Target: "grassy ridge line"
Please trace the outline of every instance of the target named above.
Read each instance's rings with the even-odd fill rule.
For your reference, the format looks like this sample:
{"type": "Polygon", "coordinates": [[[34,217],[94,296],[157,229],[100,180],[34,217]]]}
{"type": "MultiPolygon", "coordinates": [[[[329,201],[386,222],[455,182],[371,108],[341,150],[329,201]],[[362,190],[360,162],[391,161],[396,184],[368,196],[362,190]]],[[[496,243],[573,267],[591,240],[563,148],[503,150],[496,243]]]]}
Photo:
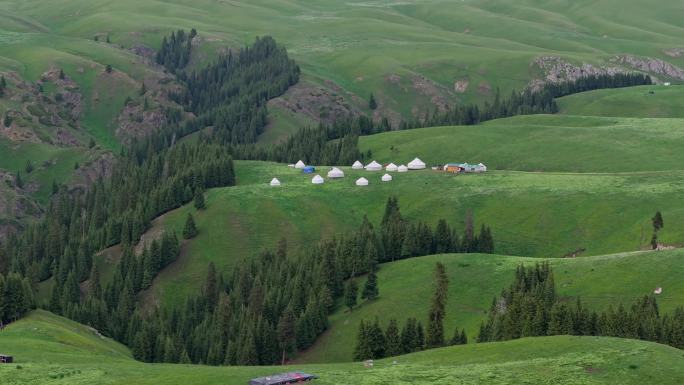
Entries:
{"type": "Polygon", "coordinates": [[[491,384],[532,383],[577,384],[640,384],[647,380],[652,383],[675,384],[684,376],[684,359],[679,350],[661,345],[639,341],[610,338],[572,337],[565,336],[525,339],[505,342],[471,345],[439,349],[378,361],[373,369],[366,369],[359,363],[317,365],[301,365],[285,367],[216,367],[162,364],[146,364],[133,361],[125,350],[112,355],[113,348],[110,341],[100,339],[83,326],[43,311],[35,311],[25,318],[11,325],[0,333],[0,346],[15,355],[17,365],[0,365],[0,382],[9,385],[67,384],[71,385],[126,384],[146,385],[151,384],[243,385],[249,378],[290,370],[305,370],[321,377],[315,383],[324,385],[357,384],[477,384],[485,382],[491,384]]]}
{"type": "MultiPolygon", "coordinates": [[[[528,265],[541,262],[536,258],[465,254],[461,255],[442,255],[423,257],[384,264],[378,273],[380,296],[377,300],[364,304],[350,312],[340,307],[330,318],[330,329],[298,360],[302,362],[343,362],[351,359],[360,320],[372,320],[378,317],[385,326],[390,318],[396,318],[402,326],[407,317],[415,317],[427,325],[428,301],[433,292],[432,277],[435,263],[439,261],[444,264],[450,280],[448,305],[446,309],[445,332],[447,338],[451,338],[456,327],[465,328],[471,343],[475,340],[481,322],[485,319],[493,298],[512,282],[516,267],[522,264],[528,265]]],[[[547,259],[553,268],[558,295],[570,302],[581,296],[584,305],[599,311],[623,302],[627,307],[636,299],[649,294],[657,287],[663,287],[663,294],[657,297],[661,312],[669,312],[681,304],[684,297],[684,285],[679,278],[684,272],[681,260],[684,256],[684,249],[671,251],[627,253],[571,259],[547,259]]]]}
{"type": "Polygon", "coordinates": [[[684,103],[684,86],[660,86],[645,86],[625,88],[618,90],[612,89],[592,91],[564,97],[557,100],[561,114],[596,116],[667,118],[684,118],[684,111],[681,107],[684,103]]]}
{"type": "Polygon", "coordinates": [[[622,172],[680,170],[684,169],[684,154],[676,149],[684,147],[683,119],[649,119],[540,115],[495,120],[476,126],[454,126],[427,128],[391,132],[361,137],[359,141],[360,150],[364,153],[370,150],[374,158],[381,162],[407,162],[417,156],[429,164],[440,164],[451,162],[485,163],[490,170],[552,171],[559,172],[622,172]]]}
{"type": "MultiPolygon", "coordinates": [[[[482,222],[492,227],[498,254],[558,257],[585,247],[585,256],[641,249],[650,241],[651,218],[657,208],[663,212],[666,224],[660,236],[661,242],[678,244],[684,241],[684,208],[679,197],[684,189],[681,172],[614,174],[593,174],[494,172],[481,175],[454,176],[429,170],[394,175],[395,180],[390,183],[379,182],[381,174],[343,168],[348,176],[340,180],[329,180],[322,186],[311,185],[310,176],[281,164],[238,160],[236,167],[238,186],[211,190],[206,193],[207,210],[198,213],[191,204],[173,211],[154,223],[155,232],[162,228],[181,233],[188,212],[193,213],[200,235],[186,244],[179,260],[160,273],[150,294],[164,303],[180,304],[188,294],[194,294],[204,280],[208,263],[213,261],[219,270],[229,272],[235,264],[265,248],[274,248],[280,237],[286,236],[290,250],[297,250],[324,237],[356,228],[365,214],[373,224],[379,224],[388,196],[398,196],[403,215],[410,220],[423,220],[434,226],[441,217],[447,219],[460,231],[467,211],[472,210],[478,227],[482,222]],[[354,186],[354,180],[361,176],[370,178],[371,184],[364,188],[354,186]],[[284,185],[279,188],[267,186],[272,177],[278,177],[284,185]]],[[[326,168],[320,168],[321,175],[325,175],[326,168]]]]}

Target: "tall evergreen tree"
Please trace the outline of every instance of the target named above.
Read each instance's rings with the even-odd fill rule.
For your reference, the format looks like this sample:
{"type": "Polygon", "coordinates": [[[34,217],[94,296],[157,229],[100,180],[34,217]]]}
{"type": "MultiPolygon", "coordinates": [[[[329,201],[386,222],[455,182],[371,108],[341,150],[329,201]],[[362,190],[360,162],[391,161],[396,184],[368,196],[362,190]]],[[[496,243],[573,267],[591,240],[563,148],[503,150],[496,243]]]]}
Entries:
{"type": "Polygon", "coordinates": [[[188,213],[183,231],[183,235],[184,239],[190,239],[195,237],[198,233],[193,217],[191,213],[188,213]]]}
{"type": "Polygon", "coordinates": [[[358,286],[353,278],[349,279],[345,288],[344,299],[345,297],[345,304],[347,308],[348,308],[350,312],[357,303],[358,291],[358,286]]]}
{"type": "Polygon", "coordinates": [[[202,210],[206,208],[206,205],[204,197],[204,193],[201,189],[197,188],[195,192],[194,199],[194,207],[198,210],[202,210]]]}
{"type": "Polygon", "coordinates": [[[369,273],[366,281],[363,288],[361,298],[365,300],[372,300],[378,297],[379,293],[377,278],[377,276],[373,268],[369,273]]]}
{"type": "Polygon", "coordinates": [[[437,262],[434,274],[434,281],[435,289],[430,310],[428,316],[427,347],[439,347],[444,345],[444,333],[443,322],[445,315],[445,309],[448,292],[448,279],[444,265],[440,262],[437,262]]]}

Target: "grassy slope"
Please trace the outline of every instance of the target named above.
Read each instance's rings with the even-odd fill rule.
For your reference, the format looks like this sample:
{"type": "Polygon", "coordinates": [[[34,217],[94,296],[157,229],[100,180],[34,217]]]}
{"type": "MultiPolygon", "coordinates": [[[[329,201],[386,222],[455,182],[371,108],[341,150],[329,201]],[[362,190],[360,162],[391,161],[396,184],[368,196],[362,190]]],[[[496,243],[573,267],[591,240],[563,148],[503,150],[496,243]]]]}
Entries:
{"type": "MultiPolygon", "coordinates": [[[[541,261],[535,258],[513,257],[494,255],[439,255],[400,261],[383,265],[379,272],[380,297],[373,302],[365,303],[350,313],[340,308],[331,317],[330,329],[299,360],[303,362],[337,362],[350,360],[360,319],[373,320],[376,316],[385,324],[391,318],[397,319],[402,326],[407,317],[416,317],[426,325],[429,301],[424,300],[432,295],[432,275],[436,261],[444,262],[450,281],[449,300],[446,313],[445,332],[450,339],[456,327],[465,328],[469,338],[473,341],[494,297],[512,282],[515,269],[519,264],[533,264],[541,261]]],[[[663,294],[658,297],[660,309],[666,312],[680,305],[684,294],[684,284],[678,278],[684,271],[681,261],[684,251],[671,251],[621,254],[571,259],[547,259],[553,266],[559,295],[571,302],[578,296],[591,308],[599,310],[618,303],[631,304],[635,299],[652,292],[655,287],[663,287],[663,294]]]]}
{"type": "Polygon", "coordinates": [[[417,156],[430,165],[451,162],[485,163],[489,169],[533,171],[598,172],[658,171],[684,169],[684,154],[679,150],[684,144],[684,132],[680,129],[684,122],[680,119],[647,119],[546,115],[535,115],[490,121],[478,126],[455,126],[426,128],[385,133],[360,138],[359,146],[362,152],[372,150],[373,157],[381,162],[407,162],[417,156]]]}
{"type": "Polygon", "coordinates": [[[215,367],[140,363],[132,360],[125,348],[108,340],[102,340],[82,326],[42,311],[36,311],[24,319],[10,326],[0,333],[0,345],[5,353],[14,354],[17,361],[14,365],[0,365],[0,381],[6,385],[63,384],[75,385],[84,384],[154,384],[241,385],[253,377],[289,370],[304,370],[321,376],[315,383],[320,385],[359,384],[476,384],[485,382],[489,384],[532,383],[577,384],[639,384],[643,383],[678,384],[684,376],[684,359],[680,351],[669,347],[645,342],[607,338],[556,337],[526,339],[501,343],[480,344],[433,350],[396,358],[396,366],[389,360],[378,361],[373,369],[366,369],[358,363],[280,367],[215,367]]]}
{"type": "MultiPolygon", "coordinates": [[[[533,74],[529,64],[536,56],[559,55],[578,62],[600,63],[618,54],[629,53],[663,58],[681,65],[683,60],[666,56],[661,50],[681,46],[683,29],[678,21],[684,16],[684,5],[675,0],[662,1],[657,8],[645,8],[639,0],[579,1],[568,3],[536,0],[512,1],[447,1],[441,0],[392,2],[388,0],[339,2],[327,0],[268,0],[221,2],[210,0],[157,2],[152,0],[79,0],[62,3],[46,0],[2,0],[0,6],[0,66],[12,67],[35,74],[55,57],[60,60],[114,61],[111,52],[91,41],[95,34],[110,34],[112,42],[128,47],[138,43],[156,47],[162,35],[173,29],[194,27],[213,41],[200,48],[203,55],[197,62],[205,62],[219,45],[248,43],[257,35],[270,34],[286,45],[296,60],[301,64],[308,79],[321,84],[329,80],[364,99],[373,91],[381,105],[407,115],[433,106],[433,102],[478,101],[491,98],[496,86],[505,91],[526,85],[533,74]],[[461,95],[454,92],[454,81],[469,79],[469,89],[461,95]]],[[[127,57],[111,63],[126,72],[127,57]]]]}
{"type": "Polygon", "coordinates": [[[444,217],[460,229],[467,210],[472,210],[477,224],[485,223],[491,226],[496,240],[496,249],[500,254],[557,257],[584,247],[587,255],[593,255],[639,249],[650,241],[650,218],[657,209],[662,210],[666,224],[660,239],[668,244],[684,242],[684,207],[679,202],[684,185],[681,172],[604,174],[534,173],[497,171],[481,175],[455,176],[428,170],[396,175],[392,183],[379,183],[381,173],[346,170],[348,177],[317,186],[310,184],[310,177],[284,165],[258,162],[237,162],[238,186],[207,191],[207,210],[197,214],[192,204],[169,213],[155,225],[181,232],[187,212],[194,212],[200,235],[186,245],[180,260],[161,273],[154,286],[154,291],[166,301],[181,302],[187,293],[193,293],[203,281],[208,262],[212,261],[223,271],[262,248],[273,247],[281,236],[285,236],[293,250],[324,236],[355,228],[365,213],[374,224],[379,222],[387,199],[391,194],[398,197],[403,213],[407,218],[424,220],[433,224],[444,217]],[[371,183],[367,188],[354,187],[354,180],[360,176],[370,177],[371,183]],[[267,184],[275,175],[284,185],[273,189],[267,184]]]}
{"type": "Polygon", "coordinates": [[[684,86],[642,86],[633,88],[599,90],[577,94],[561,98],[558,101],[561,113],[574,115],[601,116],[646,117],[655,118],[684,118],[684,111],[681,107],[684,103],[684,86]]]}

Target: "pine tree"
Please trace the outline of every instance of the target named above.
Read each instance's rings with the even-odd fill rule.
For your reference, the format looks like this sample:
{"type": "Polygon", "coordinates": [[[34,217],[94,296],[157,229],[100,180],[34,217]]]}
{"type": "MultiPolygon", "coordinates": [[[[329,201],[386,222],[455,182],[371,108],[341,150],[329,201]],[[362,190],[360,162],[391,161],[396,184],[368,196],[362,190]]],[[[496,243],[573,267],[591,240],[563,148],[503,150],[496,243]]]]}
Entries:
{"type": "Polygon", "coordinates": [[[108,73],[112,73],[113,69],[111,65],[109,64],[107,64],[105,68],[105,71],[108,73]]]}
{"type": "Polygon", "coordinates": [[[193,217],[191,213],[188,213],[183,231],[183,235],[184,239],[190,239],[195,237],[198,233],[193,217]]]}
{"type": "Polygon", "coordinates": [[[358,288],[357,284],[353,278],[349,279],[345,288],[344,299],[345,297],[345,304],[348,308],[351,312],[353,308],[357,304],[358,288]]]}
{"type": "Polygon", "coordinates": [[[205,200],[204,197],[204,193],[201,189],[197,188],[195,192],[194,199],[194,207],[198,210],[202,210],[206,208],[205,200]]]}
{"type": "Polygon", "coordinates": [[[145,82],[143,81],[140,88],[139,93],[141,95],[145,95],[147,92],[147,88],[145,82]]]}
{"type": "Polygon", "coordinates": [[[15,176],[15,186],[20,189],[23,188],[24,184],[20,173],[18,171],[15,176]]]}
{"type": "Polygon", "coordinates": [[[101,287],[99,271],[97,265],[98,264],[93,264],[91,270],[89,281],[89,293],[90,297],[98,299],[102,298],[102,287],[101,287]]]}
{"type": "Polygon", "coordinates": [[[34,169],[33,163],[29,160],[27,160],[27,162],[25,166],[25,172],[28,174],[30,174],[34,169]]]}
{"type": "Polygon", "coordinates": [[[62,80],[66,79],[65,78],[65,74],[63,70],[64,69],[60,69],[59,75],[59,79],[62,80]]]}
{"type": "Polygon", "coordinates": [[[372,300],[378,297],[379,291],[377,281],[377,276],[374,270],[371,270],[364,285],[362,292],[361,298],[365,300],[372,300]]]}
{"type": "Polygon", "coordinates": [[[372,111],[373,110],[377,109],[377,103],[375,99],[373,94],[371,92],[369,100],[369,107],[372,111]]]}
{"type": "MultiPolygon", "coordinates": [[[[5,77],[4,75],[0,77],[0,97],[3,97],[7,88],[7,82],[5,77]]],[[[5,126],[10,126],[6,124],[5,126]]]]}
{"type": "Polygon", "coordinates": [[[372,358],[372,353],[370,345],[370,340],[369,331],[370,325],[366,325],[365,321],[361,320],[357,334],[357,338],[356,345],[354,351],[354,359],[360,361],[366,360],[372,358]]]}
{"type": "Polygon", "coordinates": [[[204,294],[207,304],[207,311],[212,312],[217,303],[219,295],[219,289],[217,279],[217,275],[215,266],[213,262],[209,262],[207,275],[204,287],[204,294]]]}
{"type": "Polygon", "coordinates": [[[657,211],[652,220],[654,232],[658,232],[660,230],[664,227],[664,223],[662,215],[660,211],[657,211]]]}
{"type": "Polygon", "coordinates": [[[432,348],[435,347],[439,347],[444,345],[444,337],[443,322],[445,315],[445,309],[448,292],[448,279],[446,275],[445,267],[442,263],[437,262],[434,275],[435,285],[435,290],[431,307],[429,312],[428,319],[427,346],[432,348]]]}
{"type": "Polygon", "coordinates": [[[396,356],[402,354],[402,340],[400,336],[398,327],[396,319],[391,319],[385,332],[386,348],[386,356],[396,356]]]}
{"type": "Polygon", "coordinates": [[[277,327],[278,339],[279,345],[282,352],[281,365],[285,364],[287,356],[291,354],[295,351],[296,342],[295,323],[295,318],[291,308],[288,306],[280,317],[277,327]]]}

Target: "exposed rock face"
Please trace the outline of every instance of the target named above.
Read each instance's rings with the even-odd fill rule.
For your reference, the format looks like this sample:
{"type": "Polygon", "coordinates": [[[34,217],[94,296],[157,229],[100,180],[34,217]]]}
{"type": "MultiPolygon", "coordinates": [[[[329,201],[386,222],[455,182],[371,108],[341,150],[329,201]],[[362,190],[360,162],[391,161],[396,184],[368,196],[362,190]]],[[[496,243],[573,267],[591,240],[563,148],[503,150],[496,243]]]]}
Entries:
{"type": "Polygon", "coordinates": [[[8,110],[2,118],[9,117],[10,125],[0,124],[0,135],[14,142],[40,142],[68,146],[77,146],[82,144],[74,133],[80,129],[79,120],[82,114],[82,97],[78,85],[67,76],[60,77],[60,70],[52,69],[43,73],[38,81],[34,83],[25,81],[15,73],[5,74],[9,81],[14,83],[16,87],[8,90],[8,96],[15,104],[13,110],[8,110]],[[50,92],[43,91],[50,85],[54,90],[50,92]]]}
{"type": "Polygon", "coordinates": [[[449,89],[423,76],[413,76],[411,79],[413,89],[417,91],[420,94],[430,98],[431,103],[441,111],[445,111],[448,107],[450,102],[454,96],[449,89]]]}
{"type": "Polygon", "coordinates": [[[562,58],[557,56],[544,56],[536,58],[531,64],[543,72],[543,79],[535,79],[530,82],[530,87],[534,90],[538,90],[544,83],[558,83],[568,81],[574,81],[583,77],[599,75],[612,75],[620,73],[625,73],[630,72],[616,66],[600,67],[585,63],[578,65],[573,64],[562,58]]]}
{"type": "Polygon", "coordinates": [[[664,49],[663,52],[665,55],[676,58],[683,56],[684,56],[684,48],[673,48],[669,49],[664,49]]]}
{"type": "Polygon", "coordinates": [[[469,86],[469,79],[461,79],[463,80],[459,80],[454,83],[454,91],[458,93],[465,93],[467,90],[469,86]]]}
{"type": "Polygon", "coordinates": [[[684,80],[684,70],[672,64],[659,59],[647,57],[639,57],[628,55],[622,55],[611,60],[611,61],[626,65],[641,71],[664,76],[680,80],[684,80]]]}
{"type": "Polygon", "coordinates": [[[362,114],[362,110],[357,106],[366,103],[361,99],[353,95],[345,95],[345,91],[330,81],[326,83],[327,88],[302,82],[299,82],[288,89],[285,94],[269,101],[269,105],[276,106],[286,109],[294,113],[303,115],[315,122],[320,122],[329,124],[339,119],[351,116],[357,116],[362,114]],[[353,101],[351,104],[345,97],[345,96],[353,101]]]}
{"type": "Polygon", "coordinates": [[[91,184],[101,177],[104,178],[109,178],[111,175],[113,165],[116,160],[113,154],[108,152],[102,154],[97,158],[79,167],[75,172],[75,177],[71,187],[85,187],[91,184]]]}

